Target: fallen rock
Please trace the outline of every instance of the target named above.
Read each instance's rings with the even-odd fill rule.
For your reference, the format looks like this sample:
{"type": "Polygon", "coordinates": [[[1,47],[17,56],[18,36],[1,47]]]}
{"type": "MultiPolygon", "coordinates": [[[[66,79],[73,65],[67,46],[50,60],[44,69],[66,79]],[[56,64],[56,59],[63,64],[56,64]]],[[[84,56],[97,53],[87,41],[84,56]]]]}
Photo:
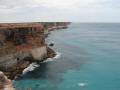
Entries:
{"type": "Polygon", "coordinates": [[[52,49],[48,47],[47,50],[47,58],[54,58],[52,57],[56,56],[56,52],[52,49]]]}
{"type": "Polygon", "coordinates": [[[50,43],[49,46],[54,46],[54,43],[50,43]]]}

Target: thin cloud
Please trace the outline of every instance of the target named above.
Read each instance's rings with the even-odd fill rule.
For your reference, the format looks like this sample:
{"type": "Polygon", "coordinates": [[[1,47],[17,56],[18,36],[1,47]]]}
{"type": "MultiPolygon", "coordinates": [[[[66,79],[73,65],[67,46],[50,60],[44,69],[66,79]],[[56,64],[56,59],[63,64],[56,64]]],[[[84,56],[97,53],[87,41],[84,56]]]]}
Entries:
{"type": "MultiPolygon", "coordinates": [[[[92,21],[90,20],[97,21],[101,21],[101,17],[101,15],[103,19],[102,20],[105,21],[111,21],[113,17],[120,17],[120,16],[117,16],[120,14],[119,7],[120,7],[119,5],[120,1],[118,0],[0,0],[0,22],[14,21],[18,21],[18,22],[22,19],[25,21],[31,20],[29,21],[35,21],[39,20],[39,21],[43,20],[54,21],[60,20],[75,21],[92,21]]],[[[116,18],[112,21],[117,21],[120,19],[116,19],[116,18]]]]}

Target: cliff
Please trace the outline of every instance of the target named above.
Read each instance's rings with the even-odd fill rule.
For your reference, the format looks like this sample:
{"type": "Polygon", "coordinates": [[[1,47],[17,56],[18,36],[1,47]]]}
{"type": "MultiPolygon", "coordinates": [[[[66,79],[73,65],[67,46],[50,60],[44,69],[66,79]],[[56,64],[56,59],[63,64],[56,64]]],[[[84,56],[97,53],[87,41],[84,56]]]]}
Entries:
{"type": "Polygon", "coordinates": [[[11,80],[10,80],[5,76],[3,72],[0,71],[0,90],[15,90],[15,88],[13,88],[11,80]]]}
{"type": "Polygon", "coordinates": [[[64,22],[38,22],[34,23],[16,23],[0,24],[0,70],[4,72],[6,76],[10,79],[13,79],[16,75],[20,75],[25,68],[30,64],[33,62],[40,62],[46,59],[46,58],[53,57],[56,55],[54,51],[48,47],[46,43],[45,42],[45,37],[48,33],[51,30],[65,28],[67,28],[67,25],[70,23],[64,22]]]}

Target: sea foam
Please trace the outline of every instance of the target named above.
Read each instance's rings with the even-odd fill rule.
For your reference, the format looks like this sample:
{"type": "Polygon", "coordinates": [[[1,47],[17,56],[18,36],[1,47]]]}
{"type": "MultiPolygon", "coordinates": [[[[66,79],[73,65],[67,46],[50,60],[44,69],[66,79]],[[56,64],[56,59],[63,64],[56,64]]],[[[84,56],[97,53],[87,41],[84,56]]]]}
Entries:
{"type": "Polygon", "coordinates": [[[55,59],[57,59],[61,57],[61,53],[57,52],[56,51],[56,56],[52,58],[48,58],[48,59],[42,62],[43,63],[48,62],[55,61],[55,59]]]}
{"type": "Polygon", "coordinates": [[[36,63],[33,63],[31,64],[26,68],[23,70],[23,74],[28,73],[26,72],[32,71],[36,68],[40,66],[40,65],[36,63]]]}
{"type": "MultiPolygon", "coordinates": [[[[30,64],[27,68],[24,69],[22,74],[24,75],[25,74],[30,71],[33,71],[34,70],[38,67],[40,67],[40,65],[36,63],[34,63],[30,64]]],[[[61,53],[57,52],[56,51],[56,56],[52,58],[48,58],[48,59],[40,63],[50,62],[55,60],[56,59],[60,58],[61,57],[61,53]]]]}
{"type": "Polygon", "coordinates": [[[61,53],[60,52],[56,52],[56,56],[54,57],[53,58],[53,59],[57,59],[61,57],[61,53]]]}
{"type": "Polygon", "coordinates": [[[78,83],[78,86],[82,87],[88,85],[85,83],[78,83]]]}

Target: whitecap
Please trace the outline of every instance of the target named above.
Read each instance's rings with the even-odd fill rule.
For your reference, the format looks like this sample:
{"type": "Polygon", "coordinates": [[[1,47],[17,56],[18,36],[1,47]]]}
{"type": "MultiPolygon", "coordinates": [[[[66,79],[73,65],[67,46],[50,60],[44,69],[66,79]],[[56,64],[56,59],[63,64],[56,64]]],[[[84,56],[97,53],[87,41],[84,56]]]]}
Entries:
{"type": "Polygon", "coordinates": [[[28,73],[26,72],[32,71],[36,68],[40,66],[40,65],[36,63],[33,63],[31,64],[26,68],[23,70],[23,74],[28,73]]]}
{"type": "Polygon", "coordinates": [[[78,86],[83,87],[87,85],[86,83],[78,83],[78,86]]]}

